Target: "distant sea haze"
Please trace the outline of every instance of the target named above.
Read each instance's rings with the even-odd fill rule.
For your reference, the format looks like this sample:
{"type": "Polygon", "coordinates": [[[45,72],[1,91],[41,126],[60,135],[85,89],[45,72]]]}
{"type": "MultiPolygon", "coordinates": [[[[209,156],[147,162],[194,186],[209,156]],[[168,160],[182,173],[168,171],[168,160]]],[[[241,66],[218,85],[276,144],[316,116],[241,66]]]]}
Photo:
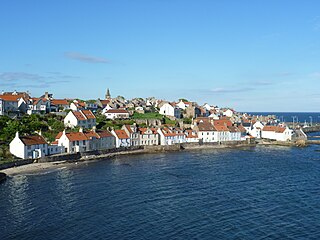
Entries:
{"type": "Polygon", "coordinates": [[[303,123],[305,122],[310,123],[312,120],[312,123],[320,123],[320,112],[248,112],[249,114],[254,115],[276,115],[279,120],[286,122],[292,122],[294,117],[294,121],[297,122],[303,123]]]}

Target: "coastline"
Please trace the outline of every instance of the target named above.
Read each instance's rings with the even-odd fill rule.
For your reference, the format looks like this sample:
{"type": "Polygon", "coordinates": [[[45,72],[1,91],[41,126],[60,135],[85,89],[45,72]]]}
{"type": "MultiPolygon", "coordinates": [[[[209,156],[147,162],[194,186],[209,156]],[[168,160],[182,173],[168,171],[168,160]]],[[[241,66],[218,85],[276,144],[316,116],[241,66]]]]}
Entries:
{"type": "Polygon", "coordinates": [[[108,160],[112,159],[117,156],[121,156],[141,154],[156,154],[160,152],[171,152],[186,151],[209,150],[214,149],[219,150],[228,149],[232,149],[249,148],[259,146],[273,146],[296,147],[305,147],[305,144],[300,145],[296,143],[290,142],[269,142],[264,141],[256,143],[246,143],[222,144],[182,144],[166,146],[148,146],[142,149],[128,149],[121,151],[102,154],[83,155],[78,159],[71,159],[71,160],[67,158],[55,161],[51,161],[45,162],[38,160],[38,162],[32,162],[32,163],[19,166],[16,166],[0,170],[8,176],[13,176],[23,174],[28,174],[41,173],[60,169],[68,167],[77,166],[94,162],[108,160]]]}
{"type": "Polygon", "coordinates": [[[128,150],[112,153],[103,154],[97,155],[90,155],[84,156],[79,159],[75,160],[67,160],[48,162],[35,162],[28,164],[13,167],[0,170],[8,176],[13,176],[17,175],[41,173],[56,170],[74,166],[86,164],[91,163],[98,161],[108,160],[112,159],[117,156],[121,156],[141,154],[155,154],[161,152],[167,152],[190,151],[202,150],[219,149],[231,149],[253,147],[257,144],[239,144],[227,145],[223,144],[219,145],[213,145],[210,144],[206,145],[174,145],[169,148],[159,147],[149,148],[134,150],[128,150]]]}

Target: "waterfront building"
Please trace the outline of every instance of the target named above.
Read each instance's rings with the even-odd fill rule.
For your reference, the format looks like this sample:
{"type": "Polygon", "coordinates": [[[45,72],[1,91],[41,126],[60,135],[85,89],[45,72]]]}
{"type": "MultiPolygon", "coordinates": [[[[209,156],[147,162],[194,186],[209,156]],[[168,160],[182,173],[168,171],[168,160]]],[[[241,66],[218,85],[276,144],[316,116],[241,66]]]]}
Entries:
{"type": "MultiPolygon", "coordinates": [[[[224,125],[214,125],[214,127],[216,135],[215,141],[220,142],[232,141],[230,139],[230,131],[228,127],[228,126],[224,125]]],[[[241,134],[239,131],[239,138],[241,138],[241,134]]],[[[231,128],[233,126],[229,126],[231,128]]],[[[235,135],[236,137],[236,134],[232,134],[235,135]]]]}
{"type": "Polygon", "coordinates": [[[127,133],[123,130],[112,130],[111,134],[112,133],[115,136],[116,148],[123,147],[130,147],[131,145],[131,140],[129,135],[127,135],[127,133]]]}
{"type": "Polygon", "coordinates": [[[260,139],[261,137],[262,129],[264,128],[264,124],[262,122],[258,121],[256,122],[252,125],[250,127],[248,131],[249,134],[255,138],[260,139]]]}
{"type": "Polygon", "coordinates": [[[63,147],[62,152],[69,153],[83,152],[87,151],[100,150],[111,149],[115,148],[115,138],[109,131],[105,130],[95,130],[95,129],[88,131],[84,131],[81,127],[78,132],[66,132],[65,130],[57,135],[54,144],[63,147]]]}
{"type": "Polygon", "coordinates": [[[139,146],[140,144],[140,135],[135,124],[133,125],[123,125],[122,128],[130,138],[131,147],[132,146],[139,146]]]}
{"type": "Polygon", "coordinates": [[[65,127],[69,127],[72,128],[76,127],[91,128],[95,126],[96,126],[96,119],[93,113],[89,110],[82,110],[78,111],[70,111],[64,119],[64,123],[65,127]]]}
{"type": "Polygon", "coordinates": [[[158,133],[156,128],[138,128],[138,130],[140,137],[139,145],[141,146],[154,145],[159,145],[159,139],[160,137],[158,133]]]}
{"type": "Polygon", "coordinates": [[[203,143],[208,143],[217,142],[218,140],[218,134],[216,130],[212,124],[208,121],[200,121],[199,123],[195,123],[195,125],[193,129],[197,133],[199,141],[203,143]]]}
{"type": "Polygon", "coordinates": [[[184,131],[184,132],[186,136],[186,142],[189,143],[198,143],[199,141],[199,139],[196,131],[189,129],[187,130],[184,131]]]}
{"type": "Polygon", "coordinates": [[[49,145],[41,135],[39,135],[19,136],[19,132],[16,132],[15,138],[11,141],[9,145],[10,153],[19,158],[26,159],[30,159],[28,158],[35,159],[40,158],[49,155],[56,154],[61,152],[61,148],[57,146],[53,145],[49,145]]]}
{"type": "Polygon", "coordinates": [[[157,131],[159,135],[160,139],[160,145],[171,145],[179,143],[185,143],[186,141],[186,136],[183,132],[183,131],[177,128],[166,128],[160,129],[160,127],[157,131]]]}
{"type": "Polygon", "coordinates": [[[261,137],[265,139],[267,139],[279,141],[291,141],[292,139],[293,134],[293,130],[290,129],[286,126],[280,127],[282,126],[264,126],[262,130],[261,137]]]}
{"type": "Polygon", "coordinates": [[[228,127],[227,127],[229,131],[228,141],[241,141],[241,131],[237,128],[239,127],[234,126],[230,126],[228,127]]]}
{"type": "Polygon", "coordinates": [[[89,146],[89,142],[87,137],[83,132],[82,128],[77,132],[73,132],[67,133],[65,130],[57,135],[56,138],[55,145],[57,142],[58,146],[63,146],[63,151],[61,152],[70,153],[74,153],[87,151],[90,149],[89,146]]]}

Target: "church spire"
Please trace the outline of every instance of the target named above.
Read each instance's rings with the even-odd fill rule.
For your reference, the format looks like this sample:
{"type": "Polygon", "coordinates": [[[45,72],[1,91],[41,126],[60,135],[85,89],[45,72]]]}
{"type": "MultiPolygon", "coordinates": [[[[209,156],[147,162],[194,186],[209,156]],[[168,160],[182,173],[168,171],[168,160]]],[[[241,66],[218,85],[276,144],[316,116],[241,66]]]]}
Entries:
{"type": "Polygon", "coordinates": [[[105,99],[111,99],[111,95],[108,87],[107,89],[107,93],[106,91],[105,99]]]}

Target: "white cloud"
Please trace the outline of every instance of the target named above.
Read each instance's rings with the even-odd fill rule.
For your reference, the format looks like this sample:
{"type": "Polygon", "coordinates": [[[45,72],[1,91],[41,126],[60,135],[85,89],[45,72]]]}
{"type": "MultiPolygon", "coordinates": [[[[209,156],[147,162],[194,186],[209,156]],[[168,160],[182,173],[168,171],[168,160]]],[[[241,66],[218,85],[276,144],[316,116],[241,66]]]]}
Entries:
{"type": "Polygon", "coordinates": [[[95,63],[109,63],[109,61],[107,59],[99,57],[91,56],[87,55],[77,52],[66,52],[64,53],[65,57],[66,57],[70,59],[77,60],[82,62],[95,63]]]}

